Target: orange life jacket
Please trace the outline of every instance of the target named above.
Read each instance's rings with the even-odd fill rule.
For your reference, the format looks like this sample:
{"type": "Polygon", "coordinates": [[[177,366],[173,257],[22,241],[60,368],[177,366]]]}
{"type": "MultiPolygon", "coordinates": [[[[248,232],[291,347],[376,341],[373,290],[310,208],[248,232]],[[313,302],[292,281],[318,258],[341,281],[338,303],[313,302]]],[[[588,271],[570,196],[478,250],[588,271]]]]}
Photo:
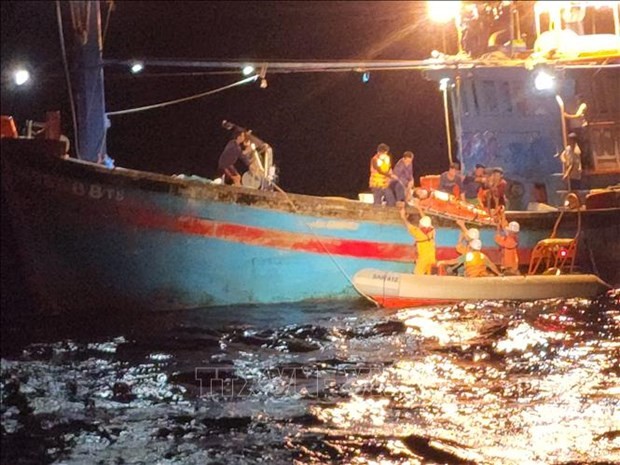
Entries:
{"type": "Polygon", "coordinates": [[[478,251],[471,251],[466,253],[464,267],[464,273],[465,277],[476,277],[485,276],[488,274],[486,264],[487,258],[482,252],[478,251]]]}

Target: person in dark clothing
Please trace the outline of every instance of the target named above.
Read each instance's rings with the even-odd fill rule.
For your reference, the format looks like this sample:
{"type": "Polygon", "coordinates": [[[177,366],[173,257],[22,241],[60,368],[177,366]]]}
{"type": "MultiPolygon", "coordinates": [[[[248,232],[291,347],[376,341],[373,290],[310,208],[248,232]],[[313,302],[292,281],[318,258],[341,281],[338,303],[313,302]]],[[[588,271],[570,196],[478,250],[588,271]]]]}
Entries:
{"type": "Polygon", "coordinates": [[[404,152],[402,157],[396,164],[393,170],[393,174],[397,177],[390,182],[390,188],[393,190],[396,201],[397,202],[409,201],[411,196],[412,191],[414,184],[413,171],[412,167],[414,158],[414,154],[410,151],[404,152]]]}
{"type": "Polygon", "coordinates": [[[481,190],[485,189],[487,179],[485,172],[486,167],[481,164],[476,164],[474,172],[470,175],[466,176],[462,183],[466,201],[475,205],[479,205],[479,194],[481,190]]]}
{"type": "Polygon", "coordinates": [[[228,142],[219,158],[218,165],[219,176],[223,176],[225,184],[241,185],[241,175],[238,171],[235,165],[240,159],[244,162],[246,166],[249,166],[251,161],[251,147],[250,142],[245,132],[241,131],[236,131],[233,138],[228,142]]]}
{"type": "Polygon", "coordinates": [[[438,190],[454,195],[458,198],[465,200],[462,183],[462,177],[460,173],[460,163],[454,162],[450,164],[448,171],[444,172],[440,175],[440,181],[438,190]]]}

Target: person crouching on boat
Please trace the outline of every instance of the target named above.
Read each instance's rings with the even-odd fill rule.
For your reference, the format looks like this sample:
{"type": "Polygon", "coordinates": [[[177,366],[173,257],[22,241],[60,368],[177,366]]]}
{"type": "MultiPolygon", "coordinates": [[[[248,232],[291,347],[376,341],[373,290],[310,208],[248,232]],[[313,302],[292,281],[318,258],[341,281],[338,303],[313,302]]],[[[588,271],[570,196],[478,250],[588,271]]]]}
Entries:
{"type": "Polygon", "coordinates": [[[475,239],[470,242],[470,251],[463,255],[464,263],[464,271],[465,277],[481,277],[494,275],[498,276],[502,274],[495,264],[481,251],[482,245],[481,241],[479,239],[475,239]]]}
{"type": "Polygon", "coordinates": [[[464,277],[482,277],[495,275],[500,276],[501,272],[493,262],[481,251],[482,243],[479,239],[473,239],[469,244],[469,250],[458,258],[453,260],[438,261],[437,266],[439,267],[452,266],[452,270],[464,266],[464,277]]]}
{"type": "Polygon", "coordinates": [[[400,215],[408,231],[415,240],[417,252],[417,257],[414,272],[417,275],[430,275],[433,267],[436,263],[435,231],[432,225],[431,218],[423,214],[422,210],[418,209],[420,214],[419,227],[412,224],[407,220],[404,205],[400,210],[400,215]]]}
{"type": "Polygon", "coordinates": [[[520,225],[516,221],[512,221],[506,225],[506,222],[504,218],[503,224],[498,224],[498,230],[495,236],[495,242],[500,246],[501,252],[501,267],[505,275],[519,275],[519,267],[518,250],[519,240],[518,236],[520,229],[520,225]]]}
{"type": "Polygon", "coordinates": [[[377,147],[377,153],[371,158],[370,165],[370,171],[369,186],[373,194],[374,201],[374,205],[381,205],[384,199],[387,206],[394,206],[396,202],[393,190],[389,187],[392,180],[398,178],[392,173],[391,159],[389,153],[389,145],[382,143],[377,147]]]}
{"type": "Polygon", "coordinates": [[[474,172],[463,179],[463,188],[465,196],[467,202],[476,206],[480,205],[480,191],[484,190],[487,184],[487,178],[485,174],[486,167],[481,164],[476,164],[474,172]]]}
{"type": "Polygon", "coordinates": [[[459,162],[454,162],[450,164],[448,171],[441,173],[440,177],[438,190],[452,195],[465,201],[465,194],[463,190],[462,177],[460,171],[461,167],[459,162]]]}
{"type": "Polygon", "coordinates": [[[241,159],[248,167],[251,162],[251,157],[252,150],[250,142],[245,132],[241,131],[235,131],[233,139],[228,142],[220,156],[218,163],[218,167],[219,175],[223,177],[225,183],[240,186],[241,184],[241,176],[234,165],[241,159]]]}
{"type": "Polygon", "coordinates": [[[461,229],[457,243],[456,248],[457,253],[460,255],[467,253],[470,249],[470,242],[475,239],[480,239],[480,231],[476,228],[471,228],[467,229],[463,220],[457,220],[456,223],[461,229]]]}

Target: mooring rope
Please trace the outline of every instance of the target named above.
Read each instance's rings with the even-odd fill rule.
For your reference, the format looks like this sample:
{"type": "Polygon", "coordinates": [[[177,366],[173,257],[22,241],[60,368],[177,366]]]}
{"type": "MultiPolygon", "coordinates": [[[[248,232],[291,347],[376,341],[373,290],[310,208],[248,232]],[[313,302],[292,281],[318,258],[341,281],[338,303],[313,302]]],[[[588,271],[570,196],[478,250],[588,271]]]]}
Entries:
{"type": "MultiPolygon", "coordinates": [[[[310,231],[321,246],[328,255],[339,270],[356,291],[362,295],[365,298],[380,308],[380,305],[377,301],[357,287],[351,278],[348,274],[329,250],[325,244],[321,240],[317,233],[309,226],[305,220],[301,221],[306,227],[310,231]]],[[[283,189],[274,182],[270,182],[278,192],[284,195],[287,201],[296,213],[300,213],[299,210],[290,197],[283,189]]]]}

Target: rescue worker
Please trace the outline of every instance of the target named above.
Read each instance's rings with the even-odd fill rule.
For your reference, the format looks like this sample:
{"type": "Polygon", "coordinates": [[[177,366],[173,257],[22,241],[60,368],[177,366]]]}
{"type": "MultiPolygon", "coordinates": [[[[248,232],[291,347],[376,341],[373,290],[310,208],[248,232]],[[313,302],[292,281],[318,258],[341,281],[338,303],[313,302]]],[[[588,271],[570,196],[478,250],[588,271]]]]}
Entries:
{"type": "Polygon", "coordinates": [[[469,245],[470,250],[461,255],[458,259],[441,261],[437,262],[437,266],[442,267],[452,265],[452,269],[462,266],[464,266],[464,277],[482,277],[494,275],[500,276],[501,272],[497,267],[485,254],[481,252],[482,244],[479,239],[473,239],[469,245]]]}
{"type": "Polygon", "coordinates": [[[519,275],[519,270],[518,247],[519,243],[518,234],[520,230],[520,225],[516,221],[512,221],[506,225],[505,219],[502,225],[498,225],[498,230],[495,236],[495,242],[500,246],[501,252],[501,268],[504,274],[509,275],[519,275]]]}
{"type": "Polygon", "coordinates": [[[476,228],[471,228],[467,229],[463,220],[457,220],[456,223],[461,229],[456,247],[456,251],[461,255],[469,251],[470,250],[469,245],[470,241],[474,239],[480,239],[480,231],[476,228]]]}
{"type": "Polygon", "coordinates": [[[390,182],[397,177],[392,174],[391,158],[389,154],[389,146],[381,142],[377,149],[377,153],[371,158],[370,165],[370,171],[369,186],[373,194],[374,201],[374,205],[382,205],[384,198],[387,206],[394,206],[396,202],[393,190],[389,188],[390,182]]]}
{"type": "Polygon", "coordinates": [[[430,275],[433,267],[436,262],[435,231],[432,225],[431,218],[423,214],[422,210],[418,209],[420,214],[419,227],[410,223],[407,219],[404,207],[400,208],[400,215],[408,231],[415,240],[417,252],[417,257],[414,272],[417,275],[430,275]]]}

